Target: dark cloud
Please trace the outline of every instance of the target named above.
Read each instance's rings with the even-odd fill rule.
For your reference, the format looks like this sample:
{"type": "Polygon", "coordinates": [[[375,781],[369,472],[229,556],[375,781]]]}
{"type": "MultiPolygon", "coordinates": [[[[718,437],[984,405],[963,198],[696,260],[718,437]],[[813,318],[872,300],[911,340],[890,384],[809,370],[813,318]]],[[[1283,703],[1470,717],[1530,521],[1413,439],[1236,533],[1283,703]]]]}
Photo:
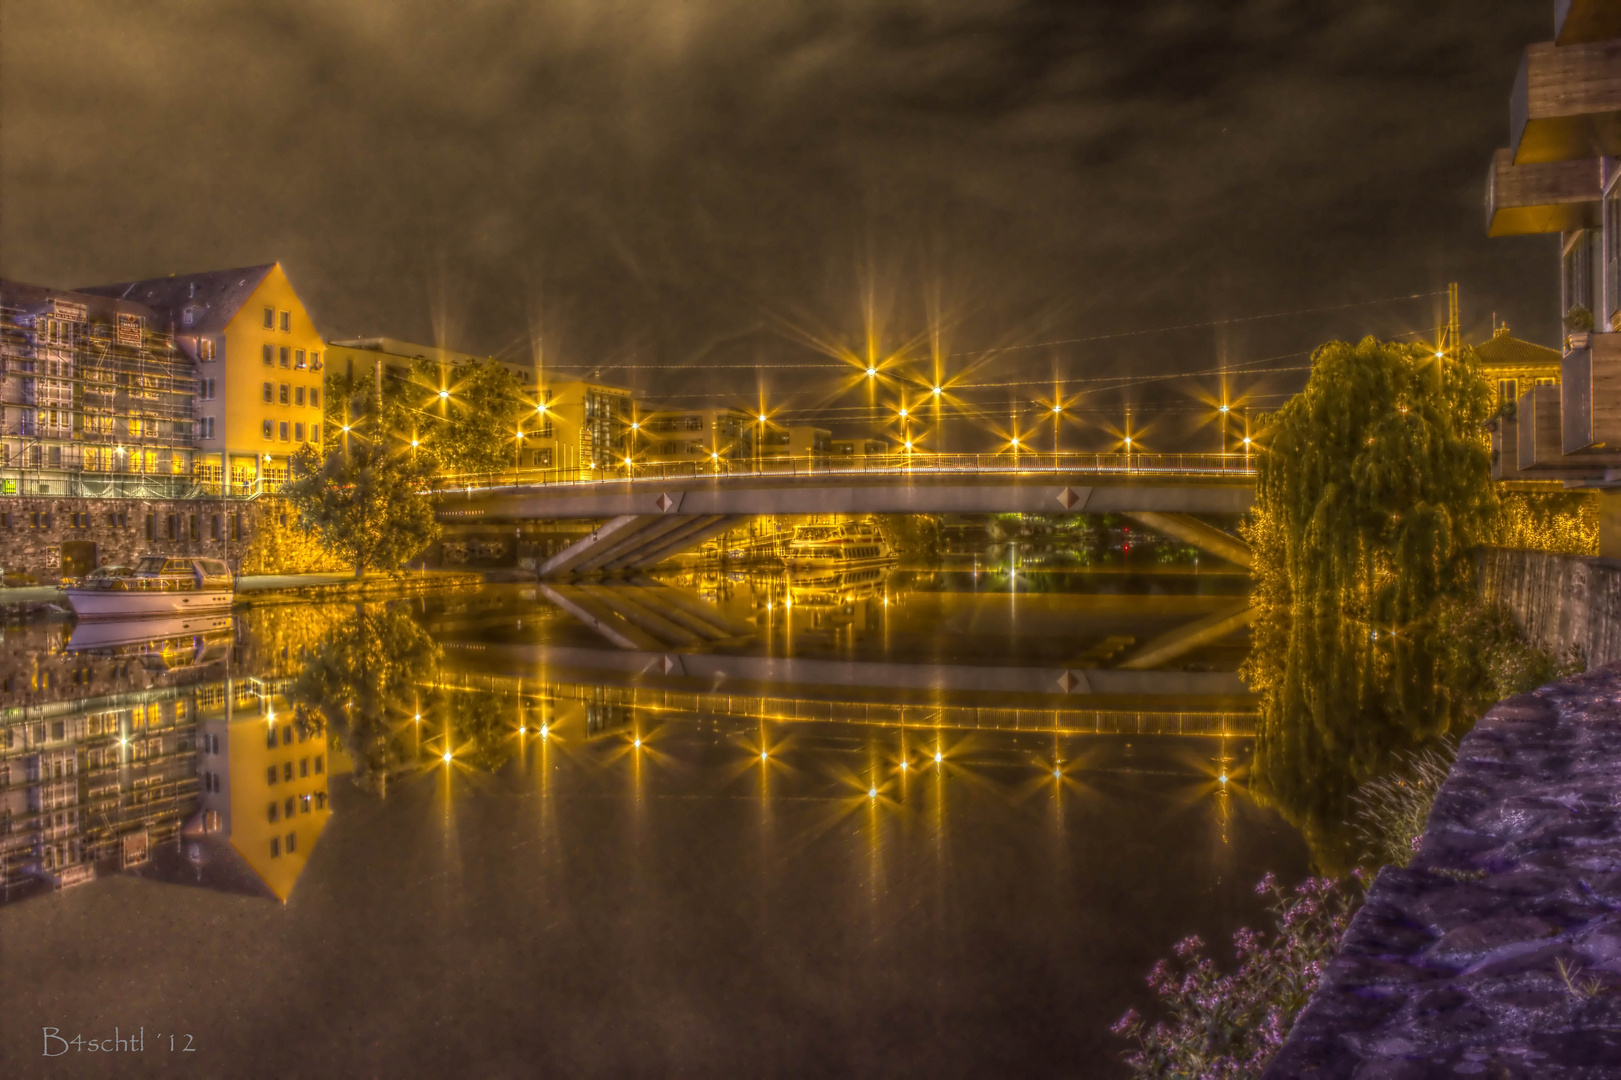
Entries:
{"type": "MultiPolygon", "coordinates": [[[[1131,3],[862,0],[604,0],[413,3],[408,0],[131,4],[77,1],[0,7],[0,273],[26,280],[72,285],[281,258],[329,337],[383,332],[484,351],[530,349],[538,328],[550,362],[683,365],[813,360],[806,338],[858,346],[875,318],[887,349],[946,325],[945,350],[960,352],[1431,291],[1460,280],[1470,327],[1482,333],[1494,312],[1529,338],[1552,340],[1556,299],[1552,242],[1486,240],[1479,203],[1488,155],[1506,140],[1508,91],[1522,46],[1550,33],[1547,2],[1398,4],[1353,0],[1131,3]]],[[[1299,351],[1330,335],[1398,334],[1435,325],[1437,306],[1428,301],[1019,351],[994,363],[983,380],[1191,370],[1299,351]]],[[[634,378],[650,391],[694,393],[734,384],[704,368],[664,375],[643,368],[634,378]]],[[[996,405],[1032,390],[982,391],[996,405]]]]}

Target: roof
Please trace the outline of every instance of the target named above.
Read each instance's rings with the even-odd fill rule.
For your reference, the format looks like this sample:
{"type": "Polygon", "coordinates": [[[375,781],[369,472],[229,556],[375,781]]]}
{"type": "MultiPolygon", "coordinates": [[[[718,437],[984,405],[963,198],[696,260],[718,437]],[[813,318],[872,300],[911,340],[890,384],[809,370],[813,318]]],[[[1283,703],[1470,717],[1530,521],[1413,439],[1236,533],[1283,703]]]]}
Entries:
{"type": "Polygon", "coordinates": [[[177,329],[205,333],[221,332],[236,315],[277,263],[249,267],[220,270],[116,284],[85,287],[81,292],[136,301],[155,310],[177,329]],[[194,310],[191,326],[185,326],[181,312],[188,307],[194,310]]]}
{"type": "Polygon", "coordinates": [[[1495,331],[1491,339],[1474,347],[1474,351],[1481,362],[1489,367],[1516,367],[1557,366],[1562,358],[1558,350],[1528,342],[1510,336],[1507,326],[1502,326],[1495,331]]]}
{"type": "Polygon", "coordinates": [[[112,322],[115,314],[136,314],[153,323],[161,321],[156,313],[144,304],[93,294],[53,288],[0,279],[0,305],[26,310],[44,309],[51,301],[57,300],[84,305],[91,320],[112,322]]]}

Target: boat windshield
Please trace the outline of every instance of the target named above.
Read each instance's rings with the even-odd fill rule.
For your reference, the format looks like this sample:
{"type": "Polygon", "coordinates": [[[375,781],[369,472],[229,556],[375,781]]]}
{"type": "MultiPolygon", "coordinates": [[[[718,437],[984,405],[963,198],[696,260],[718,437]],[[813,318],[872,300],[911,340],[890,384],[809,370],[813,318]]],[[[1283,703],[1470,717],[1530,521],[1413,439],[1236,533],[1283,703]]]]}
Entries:
{"type": "Polygon", "coordinates": [[[136,574],[158,574],[164,570],[165,558],[158,556],[149,556],[140,558],[136,567],[136,574]]]}

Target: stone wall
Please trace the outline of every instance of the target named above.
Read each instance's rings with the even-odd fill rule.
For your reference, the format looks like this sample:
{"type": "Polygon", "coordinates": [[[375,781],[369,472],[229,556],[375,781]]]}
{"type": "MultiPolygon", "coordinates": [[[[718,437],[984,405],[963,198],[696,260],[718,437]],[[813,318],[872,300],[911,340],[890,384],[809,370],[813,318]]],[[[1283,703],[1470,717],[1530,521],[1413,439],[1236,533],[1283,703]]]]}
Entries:
{"type": "Polygon", "coordinates": [[[1621,664],[1573,678],[1497,704],[1464,739],[1411,866],[1383,868],[1265,1080],[1355,1080],[1466,1076],[1556,1079],[1621,1077],[1621,664]]]}
{"type": "Polygon", "coordinates": [[[94,565],[129,565],[142,554],[157,553],[221,558],[238,565],[243,573],[284,573],[346,569],[312,536],[301,530],[280,499],[262,498],[251,501],[114,499],[30,497],[0,497],[0,567],[10,575],[26,575],[41,584],[57,584],[63,575],[64,555],[94,554],[94,565]]]}
{"type": "Polygon", "coordinates": [[[1480,584],[1483,599],[1504,603],[1530,641],[1562,657],[1577,649],[1590,668],[1621,661],[1621,561],[1515,549],[1487,548],[1479,553],[1480,584]]]}

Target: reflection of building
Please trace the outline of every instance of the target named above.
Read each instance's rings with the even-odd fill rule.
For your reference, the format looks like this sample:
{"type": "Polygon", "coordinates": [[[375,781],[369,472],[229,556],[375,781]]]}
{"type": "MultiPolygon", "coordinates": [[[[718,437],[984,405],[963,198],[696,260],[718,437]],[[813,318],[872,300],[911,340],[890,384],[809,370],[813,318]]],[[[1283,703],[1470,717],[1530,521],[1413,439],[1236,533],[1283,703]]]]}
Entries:
{"type": "Polygon", "coordinates": [[[328,782],[333,763],[325,732],[318,726],[297,720],[283,699],[264,691],[230,701],[222,697],[218,708],[207,712],[199,727],[205,781],[200,816],[189,833],[200,845],[213,842],[209,853],[216,860],[222,853],[241,860],[276,898],[286,902],[330,817],[328,782]]]}
{"type": "Polygon", "coordinates": [[[159,313],[134,301],[0,281],[0,494],[123,494],[126,476],[182,478],[188,484],[193,470],[193,400],[197,390],[190,359],[179,349],[159,313]]]}
{"type": "Polygon", "coordinates": [[[259,478],[275,483],[286,479],[288,458],[304,443],[321,447],[323,341],[279,263],[88,288],[86,292],[139,302],[156,311],[181,349],[196,363],[196,473],[217,482],[224,474],[243,491],[259,478]]]}

